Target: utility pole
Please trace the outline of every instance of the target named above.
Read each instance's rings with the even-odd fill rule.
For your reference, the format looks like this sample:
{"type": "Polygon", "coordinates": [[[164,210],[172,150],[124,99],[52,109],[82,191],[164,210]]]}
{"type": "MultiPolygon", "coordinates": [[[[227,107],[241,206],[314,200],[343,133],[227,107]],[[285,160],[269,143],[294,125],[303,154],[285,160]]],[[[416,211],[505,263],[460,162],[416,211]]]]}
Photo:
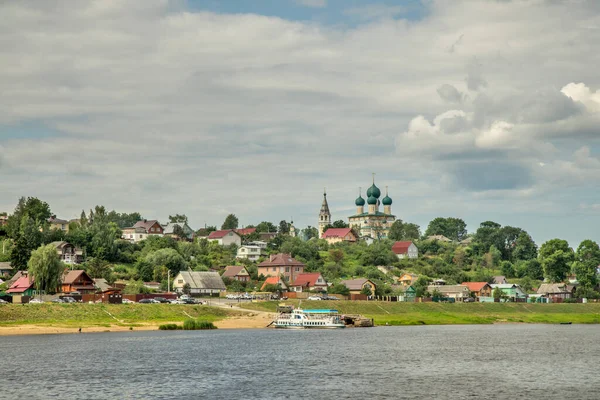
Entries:
{"type": "Polygon", "coordinates": [[[168,285],[167,292],[170,293],[170,270],[168,270],[168,285]]]}

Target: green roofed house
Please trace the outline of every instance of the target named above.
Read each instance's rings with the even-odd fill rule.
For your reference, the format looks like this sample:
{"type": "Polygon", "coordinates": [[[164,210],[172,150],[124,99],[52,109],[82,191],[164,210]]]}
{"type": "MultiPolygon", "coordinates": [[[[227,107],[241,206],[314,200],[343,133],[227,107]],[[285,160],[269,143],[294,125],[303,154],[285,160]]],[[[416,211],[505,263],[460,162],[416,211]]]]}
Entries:
{"type": "Polygon", "coordinates": [[[373,176],[373,182],[371,187],[367,190],[366,194],[367,198],[366,202],[368,207],[366,213],[364,209],[365,201],[362,196],[359,187],[359,196],[355,201],[356,209],[356,213],[349,217],[349,226],[355,230],[361,236],[367,236],[376,239],[387,238],[390,227],[396,219],[391,210],[392,201],[387,192],[387,186],[385,196],[380,202],[381,191],[375,184],[373,176]],[[379,211],[380,205],[383,205],[383,212],[379,211]]]}
{"type": "Polygon", "coordinates": [[[416,289],[412,286],[407,286],[404,293],[404,301],[407,302],[415,302],[416,298],[416,289]]]}
{"type": "Polygon", "coordinates": [[[508,284],[490,284],[492,291],[492,295],[493,297],[493,292],[496,288],[500,288],[504,295],[506,295],[510,300],[515,301],[518,299],[527,299],[527,294],[521,289],[519,285],[507,283],[508,284]]]}

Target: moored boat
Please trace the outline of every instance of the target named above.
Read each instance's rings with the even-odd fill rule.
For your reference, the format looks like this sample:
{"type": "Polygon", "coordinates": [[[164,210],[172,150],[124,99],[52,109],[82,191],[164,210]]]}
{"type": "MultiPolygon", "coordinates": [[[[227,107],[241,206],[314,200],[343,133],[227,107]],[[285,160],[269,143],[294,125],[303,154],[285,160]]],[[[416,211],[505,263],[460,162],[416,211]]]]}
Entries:
{"type": "Polygon", "coordinates": [[[281,312],[273,324],[276,328],[297,329],[321,329],[344,328],[345,326],[344,320],[337,310],[325,309],[308,310],[298,309],[293,309],[292,312],[281,312]]]}

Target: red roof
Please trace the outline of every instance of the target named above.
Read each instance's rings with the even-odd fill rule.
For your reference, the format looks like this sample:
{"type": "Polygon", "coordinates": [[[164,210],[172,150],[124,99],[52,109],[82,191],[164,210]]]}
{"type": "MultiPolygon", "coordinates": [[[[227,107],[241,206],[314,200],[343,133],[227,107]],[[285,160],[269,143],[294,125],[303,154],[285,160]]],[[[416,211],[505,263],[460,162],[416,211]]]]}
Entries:
{"type": "Polygon", "coordinates": [[[253,233],[256,232],[256,228],[244,228],[240,229],[236,229],[235,231],[240,235],[248,235],[253,233]]]}
{"type": "Polygon", "coordinates": [[[270,258],[258,264],[258,267],[283,266],[300,266],[304,267],[304,264],[292,258],[290,254],[280,253],[275,255],[271,255],[270,258]]]}
{"type": "Polygon", "coordinates": [[[486,282],[463,282],[461,285],[468,287],[469,290],[473,292],[478,292],[482,290],[488,283],[486,282]]]}
{"type": "MultiPolygon", "coordinates": [[[[139,220],[141,221],[137,221],[134,225],[133,228],[137,228],[139,227],[144,228],[148,233],[150,229],[150,228],[159,222],[156,220],[139,220]]],[[[162,227],[158,224],[161,229],[162,231],[162,227]]]]}
{"type": "Polygon", "coordinates": [[[396,241],[392,247],[392,251],[396,254],[406,254],[408,253],[408,249],[413,242],[411,241],[396,241]]]}
{"type": "Polygon", "coordinates": [[[33,286],[33,282],[30,282],[29,277],[25,276],[23,276],[13,283],[9,290],[5,291],[8,293],[22,293],[24,292],[33,286]]]}
{"type": "Polygon", "coordinates": [[[272,276],[267,278],[261,287],[261,291],[262,290],[268,285],[279,285],[280,283],[281,282],[285,288],[285,283],[280,279],[281,278],[276,276],[272,276]]]}
{"type": "Polygon", "coordinates": [[[209,234],[208,239],[220,239],[232,232],[237,233],[233,230],[216,230],[218,231],[214,231],[209,234]]]}
{"type": "Polygon", "coordinates": [[[339,237],[344,238],[344,237],[352,232],[352,228],[330,228],[325,232],[323,233],[322,238],[328,238],[339,237]]]}
{"type": "Polygon", "coordinates": [[[295,281],[290,285],[293,286],[314,287],[316,284],[319,277],[321,277],[321,274],[317,272],[318,273],[305,273],[299,274],[297,275],[295,281]]]}

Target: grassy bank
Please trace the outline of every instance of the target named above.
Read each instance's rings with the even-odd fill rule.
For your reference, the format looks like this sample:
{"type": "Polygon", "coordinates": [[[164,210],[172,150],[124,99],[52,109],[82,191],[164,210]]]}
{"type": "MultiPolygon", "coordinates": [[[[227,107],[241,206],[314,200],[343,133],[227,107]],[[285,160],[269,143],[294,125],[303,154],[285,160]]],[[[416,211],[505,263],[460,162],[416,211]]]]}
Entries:
{"type": "Polygon", "coordinates": [[[110,325],[135,326],[142,324],[156,324],[166,322],[182,322],[186,319],[192,318],[212,322],[232,316],[239,315],[239,312],[222,308],[202,305],[141,304],[123,304],[119,305],[101,304],[59,304],[45,303],[43,304],[34,304],[20,305],[4,304],[0,305],[0,327],[15,325],[47,325],[69,327],[112,326],[110,325]]]}
{"type": "MultiPolygon", "coordinates": [[[[369,318],[373,318],[376,325],[420,325],[465,324],[520,323],[559,323],[563,322],[582,323],[600,323],[600,303],[588,304],[562,304],[468,303],[451,304],[445,303],[397,303],[353,301],[302,301],[301,307],[306,309],[325,308],[336,309],[345,314],[360,314],[369,318]]],[[[276,312],[277,302],[244,304],[243,308],[276,312]]],[[[286,301],[286,304],[298,305],[298,301],[286,301]]]]}

